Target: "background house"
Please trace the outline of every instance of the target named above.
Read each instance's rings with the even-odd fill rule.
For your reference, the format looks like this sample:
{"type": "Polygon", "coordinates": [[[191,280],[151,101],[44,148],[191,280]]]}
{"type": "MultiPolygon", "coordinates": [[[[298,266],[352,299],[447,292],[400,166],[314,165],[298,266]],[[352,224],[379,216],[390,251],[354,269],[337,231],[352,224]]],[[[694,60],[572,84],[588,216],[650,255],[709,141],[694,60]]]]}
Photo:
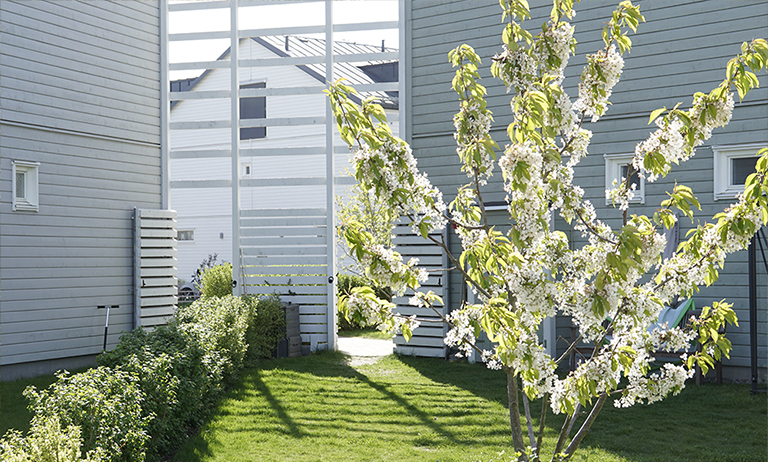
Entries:
{"type": "Polygon", "coordinates": [[[4,380],[90,364],[102,348],[106,311],[98,307],[111,306],[108,347],[116,343],[120,334],[133,328],[134,280],[134,208],[157,209],[163,206],[161,187],[161,90],[160,11],[158,2],[58,1],[4,1],[0,2],[0,225],[0,377],[4,380]]]}
{"type": "MultiPolygon", "coordinates": [[[[241,156],[240,179],[260,180],[258,187],[243,187],[240,192],[241,209],[325,208],[325,181],[295,186],[283,186],[274,183],[277,178],[319,178],[325,176],[326,158],[324,154],[302,155],[305,150],[325,147],[325,128],[322,124],[299,126],[268,126],[240,128],[240,149],[289,148],[278,155],[241,156]],[[265,186],[270,181],[275,185],[265,186]]],[[[229,187],[199,189],[171,189],[171,201],[178,214],[179,243],[178,248],[178,275],[188,282],[203,260],[212,254],[218,254],[218,261],[232,261],[231,231],[232,227],[231,192],[229,187]]],[[[249,96],[246,92],[257,93],[261,89],[304,87],[325,88],[325,62],[293,65],[251,67],[240,69],[240,113],[241,120],[304,118],[322,119],[325,115],[327,100],[322,93],[298,95],[249,96]]],[[[396,52],[395,49],[335,41],[334,53],[338,55],[361,55],[361,62],[347,61],[334,63],[335,75],[356,86],[398,81],[398,62],[394,60],[371,60],[363,55],[378,52],[396,52]]],[[[240,40],[240,60],[256,59],[322,57],[325,52],[325,40],[292,36],[262,36],[240,40]]],[[[215,158],[173,158],[170,165],[172,182],[230,179],[231,163],[229,157],[215,158]]],[[[197,150],[224,150],[230,146],[230,129],[172,129],[170,140],[172,151],[197,150]]],[[[190,99],[172,102],[171,123],[225,119],[229,118],[230,104],[228,99],[190,99]]],[[[189,91],[202,92],[228,89],[230,82],[228,69],[210,69],[196,78],[171,82],[171,92],[189,91]]],[[[397,92],[365,92],[362,96],[374,96],[386,110],[393,131],[397,132],[397,113],[399,101],[397,92]]],[[[335,142],[337,171],[340,177],[348,165],[347,147],[337,135],[335,142]]],[[[218,59],[229,60],[228,50],[218,59]]]]}
{"type": "MultiPolygon", "coordinates": [[[[585,126],[594,132],[589,156],[577,170],[575,180],[598,208],[598,215],[615,228],[620,222],[621,212],[606,205],[604,190],[618,172],[620,162],[632,154],[636,144],[646,138],[654,128],[647,126],[648,116],[655,108],[672,107],[679,102],[689,106],[694,92],[711,90],[723,80],[726,62],[739,52],[741,42],[765,36],[768,6],[763,0],[748,0],[727,4],[712,0],[690,1],[674,0],[665,2],[639,2],[648,24],[641,24],[637,34],[632,34],[633,49],[625,58],[624,78],[614,89],[609,110],[599,123],[585,126]]],[[[447,60],[448,51],[464,42],[474,47],[483,60],[481,73],[495,121],[492,133],[502,147],[507,137],[505,131],[511,121],[508,96],[503,85],[489,75],[490,59],[500,49],[502,25],[498,2],[474,0],[443,2],[416,0],[406,3],[407,94],[404,107],[410,129],[409,140],[420,165],[450,201],[456,187],[466,181],[454,151],[452,117],[458,106],[450,85],[454,72],[447,60]]],[[[643,186],[638,202],[632,205],[633,211],[650,215],[676,181],[691,186],[703,205],[697,216],[703,220],[726,207],[740,177],[735,174],[750,166],[744,157],[754,155],[758,146],[768,146],[768,81],[764,73],[760,77],[761,86],[742,103],[737,103],[730,126],[716,131],[708,143],[696,150],[696,156],[662,181],[643,186]]],[[[747,273],[747,251],[731,255],[716,285],[703,289],[695,298],[698,307],[727,298],[738,314],[740,325],[728,331],[734,347],[730,360],[724,362],[725,377],[748,379],[750,366],[747,273]]],[[[601,30],[617,2],[597,1],[578,4],[574,22],[578,42],[577,56],[571,58],[564,85],[572,99],[578,94],[576,86],[586,55],[602,47],[601,30]]],[[[758,328],[761,377],[765,377],[768,352],[766,345],[767,289],[765,268],[758,265],[759,306],[758,328]]],[[[487,187],[483,198],[498,209],[491,216],[500,224],[507,220],[499,174],[487,187]]],[[[421,354],[444,354],[440,330],[432,327],[431,333],[412,339],[424,346],[421,354]]],[[[525,23],[532,33],[547,19],[552,6],[550,1],[530,1],[533,18],[525,23]]],[[[455,274],[442,282],[453,309],[466,297],[461,279],[455,274]]],[[[557,335],[569,339],[569,319],[557,319],[557,335]]],[[[690,221],[682,220],[681,237],[691,225],[690,221]]],[[[570,232],[561,219],[554,226],[570,232]]],[[[578,233],[571,236],[573,245],[580,245],[578,233]]],[[[454,252],[460,251],[460,244],[453,239],[454,252]]]]}

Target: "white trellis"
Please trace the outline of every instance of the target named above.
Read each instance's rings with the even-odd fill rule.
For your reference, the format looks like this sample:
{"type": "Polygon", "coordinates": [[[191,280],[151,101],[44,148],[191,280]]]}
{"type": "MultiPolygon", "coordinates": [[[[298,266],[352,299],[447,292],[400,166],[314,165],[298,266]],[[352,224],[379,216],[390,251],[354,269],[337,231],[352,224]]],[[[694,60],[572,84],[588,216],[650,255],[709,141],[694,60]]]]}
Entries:
{"type": "MultiPolygon", "coordinates": [[[[273,1],[230,0],[165,3],[162,21],[165,29],[169,12],[229,9],[229,31],[165,34],[163,46],[167,50],[170,42],[230,38],[229,59],[169,64],[166,57],[161,68],[163,83],[165,123],[163,127],[164,165],[166,169],[171,159],[231,159],[229,179],[172,179],[163,187],[169,190],[198,190],[208,188],[231,188],[231,225],[233,277],[236,283],[236,293],[262,294],[277,293],[285,300],[300,305],[302,342],[307,346],[336,349],[335,275],[336,271],[334,202],[337,186],[350,180],[338,176],[333,154],[347,151],[334,131],[334,122],[330,108],[326,105],[325,114],[300,117],[271,117],[240,120],[240,99],[247,97],[277,97],[320,94],[335,78],[334,63],[397,59],[403,64],[403,0],[399,1],[400,21],[333,24],[334,1],[324,1],[325,20],[323,25],[242,30],[239,26],[240,8],[276,5],[273,1]],[[283,155],[295,160],[304,155],[325,155],[325,176],[258,179],[242,178],[241,159],[283,155]],[[322,55],[296,57],[286,56],[254,59],[240,56],[240,43],[246,38],[291,35],[323,34],[325,49],[322,55]],[[302,188],[312,185],[325,188],[325,207],[279,209],[243,207],[242,190],[274,187],[302,188]],[[295,127],[297,131],[305,127],[323,127],[325,135],[325,146],[281,147],[242,147],[239,129],[258,127],[295,127]],[[268,85],[264,88],[242,88],[242,71],[270,66],[314,66],[324,64],[325,82],[317,85],[268,85]],[[334,33],[399,28],[401,40],[400,52],[385,51],[362,54],[347,54],[334,48],[334,33]],[[169,92],[168,71],[228,69],[230,76],[229,89],[169,92]],[[170,102],[187,100],[229,100],[229,120],[216,119],[169,122],[170,102]],[[173,130],[213,130],[229,129],[228,148],[191,147],[168,149],[173,130]]],[[[399,92],[400,101],[405,100],[404,67],[401,63],[398,82],[376,83],[358,89],[369,92],[399,92]]]]}

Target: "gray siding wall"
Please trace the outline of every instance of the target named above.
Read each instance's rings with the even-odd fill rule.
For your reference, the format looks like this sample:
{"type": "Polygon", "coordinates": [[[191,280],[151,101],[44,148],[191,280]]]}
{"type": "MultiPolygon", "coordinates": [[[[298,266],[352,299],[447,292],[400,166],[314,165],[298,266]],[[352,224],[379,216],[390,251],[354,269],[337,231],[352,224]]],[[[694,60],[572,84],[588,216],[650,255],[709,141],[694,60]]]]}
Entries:
{"type": "MultiPolygon", "coordinates": [[[[604,154],[632,154],[636,144],[646,138],[654,128],[647,126],[648,114],[656,108],[674,106],[678,101],[689,106],[695,91],[708,91],[723,81],[726,62],[739,52],[741,42],[768,35],[768,4],[761,0],[746,0],[725,5],[717,0],[638,1],[647,20],[632,37],[634,47],[625,58],[624,78],[614,89],[608,114],[597,124],[586,123],[584,127],[594,132],[589,157],[583,161],[576,174],[576,180],[597,207],[599,215],[614,227],[620,226],[621,212],[605,206],[605,179],[604,154]]],[[[447,59],[447,53],[462,42],[473,46],[483,60],[481,75],[489,93],[488,100],[495,117],[494,138],[502,146],[508,139],[504,130],[510,121],[509,98],[501,84],[489,75],[490,57],[500,49],[502,24],[498,2],[473,0],[455,1],[414,0],[410,2],[408,38],[411,54],[410,112],[412,119],[411,141],[420,165],[450,200],[457,186],[467,181],[459,169],[452,132],[452,116],[457,110],[457,98],[449,86],[454,73],[447,59]]],[[[676,181],[692,187],[703,205],[697,219],[706,219],[728,205],[728,201],[715,201],[713,195],[713,146],[768,142],[768,81],[764,73],[760,76],[761,88],[751,93],[743,104],[737,103],[732,122],[727,128],[718,130],[706,144],[698,149],[695,157],[656,184],[647,184],[645,205],[631,207],[631,212],[651,214],[676,181]]],[[[740,326],[729,330],[734,349],[731,359],[725,362],[726,372],[731,378],[749,378],[747,255],[745,251],[731,256],[716,285],[703,289],[695,298],[699,307],[724,298],[733,303],[740,320],[740,326]]],[[[565,85],[572,100],[579,96],[576,87],[586,55],[602,47],[601,29],[618,1],[593,1],[577,5],[576,28],[577,56],[571,58],[565,85]]],[[[767,283],[764,265],[758,268],[759,316],[759,363],[764,376],[768,351],[766,345],[767,283]]],[[[526,23],[534,34],[551,10],[550,0],[531,1],[533,20],[526,23]]],[[[496,201],[504,199],[499,175],[486,189],[485,201],[496,201]]],[[[461,294],[461,280],[455,275],[451,279],[451,297],[455,308],[461,294]]],[[[569,338],[568,320],[562,318],[558,323],[558,335],[569,338]]],[[[691,225],[690,221],[682,220],[682,237],[691,225]]],[[[556,227],[567,230],[565,224],[558,220],[556,227]]]]}
{"type": "Polygon", "coordinates": [[[110,347],[117,343],[120,333],[132,329],[133,295],[133,208],[159,208],[161,203],[160,164],[159,10],[156,2],[8,1],[0,2],[0,211],[0,363],[3,380],[86,363],[101,350],[106,312],[99,305],[120,305],[110,313],[110,347]],[[39,212],[12,212],[11,160],[39,162],[39,212]]]}

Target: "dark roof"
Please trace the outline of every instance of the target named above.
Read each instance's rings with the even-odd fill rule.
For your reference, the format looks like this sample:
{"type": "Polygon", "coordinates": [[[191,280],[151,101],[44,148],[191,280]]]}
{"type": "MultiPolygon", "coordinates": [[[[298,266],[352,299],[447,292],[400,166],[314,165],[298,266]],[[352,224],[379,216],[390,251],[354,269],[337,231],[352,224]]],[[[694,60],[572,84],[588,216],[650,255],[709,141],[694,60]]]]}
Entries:
{"type": "MultiPolygon", "coordinates": [[[[371,61],[367,60],[355,63],[346,62],[334,64],[334,75],[335,79],[344,78],[350,85],[356,85],[397,81],[398,60],[381,60],[371,61]]],[[[325,40],[319,39],[290,36],[264,36],[250,38],[280,57],[296,57],[321,56],[325,54],[325,40]]],[[[372,53],[386,51],[394,53],[397,49],[346,42],[334,42],[334,51],[336,55],[342,55],[372,53]]],[[[386,91],[360,93],[363,98],[374,96],[382,106],[388,109],[397,109],[399,105],[398,92],[386,91]]],[[[171,91],[190,91],[212,70],[207,70],[198,77],[171,81],[171,91]]],[[[325,63],[315,64],[297,65],[296,67],[325,85],[325,63]]],[[[218,59],[223,59],[230,54],[228,48],[218,59]]],[[[171,101],[172,108],[180,101],[171,101]]]]}

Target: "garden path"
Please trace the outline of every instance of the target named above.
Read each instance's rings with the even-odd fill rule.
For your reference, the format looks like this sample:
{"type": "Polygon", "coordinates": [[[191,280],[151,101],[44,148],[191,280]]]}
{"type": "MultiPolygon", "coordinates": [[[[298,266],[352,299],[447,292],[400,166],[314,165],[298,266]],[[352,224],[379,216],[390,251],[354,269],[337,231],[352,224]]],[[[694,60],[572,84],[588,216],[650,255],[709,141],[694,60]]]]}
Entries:
{"type": "Polygon", "coordinates": [[[374,363],[381,357],[389,355],[393,353],[393,342],[390,340],[384,340],[350,337],[338,337],[338,350],[346,355],[350,356],[349,365],[354,366],[374,363]]]}

